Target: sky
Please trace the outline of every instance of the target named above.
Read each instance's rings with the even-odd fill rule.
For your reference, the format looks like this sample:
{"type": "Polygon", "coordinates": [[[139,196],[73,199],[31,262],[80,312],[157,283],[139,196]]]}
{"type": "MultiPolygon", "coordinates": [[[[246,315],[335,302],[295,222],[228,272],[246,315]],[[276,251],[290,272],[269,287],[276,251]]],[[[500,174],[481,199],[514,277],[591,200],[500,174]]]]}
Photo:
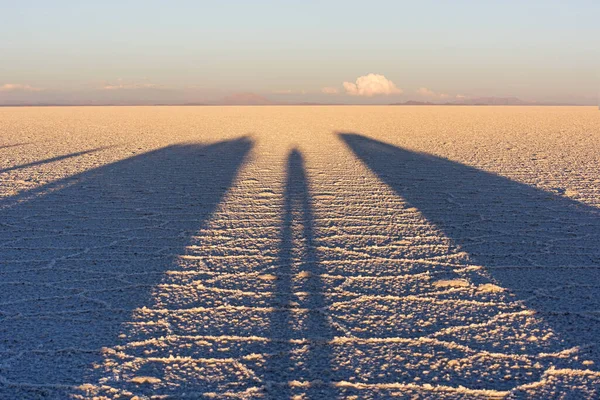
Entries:
{"type": "Polygon", "coordinates": [[[237,93],[252,93],[275,102],[301,103],[305,102],[377,104],[411,100],[445,102],[480,97],[517,97],[528,101],[597,104],[600,78],[600,1],[570,0],[404,1],[303,0],[203,1],[106,0],[100,1],[36,0],[0,0],[0,104],[23,103],[160,103],[217,102],[237,97],[237,93]]]}

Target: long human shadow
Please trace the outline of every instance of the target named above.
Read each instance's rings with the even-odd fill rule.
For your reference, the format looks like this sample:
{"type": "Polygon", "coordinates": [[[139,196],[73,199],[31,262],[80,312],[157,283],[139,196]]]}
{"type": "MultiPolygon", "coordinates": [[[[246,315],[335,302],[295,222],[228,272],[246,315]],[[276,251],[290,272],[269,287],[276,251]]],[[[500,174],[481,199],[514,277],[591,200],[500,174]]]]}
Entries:
{"type": "Polygon", "coordinates": [[[250,138],[242,138],[210,144],[185,144],[169,146],[63,179],[36,190],[20,194],[0,202],[0,340],[0,398],[27,398],[23,391],[48,391],[47,397],[64,398],[65,393],[57,394],[53,391],[84,383],[90,376],[91,365],[102,361],[101,349],[117,345],[122,324],[130,319],[134,309],[150,304],[152,288],[160,281],[165,270],[176,267],[176,255],[182,253],[191,236],[204,225],[230,187],[252,146],[250,138]]]}
{"type": "Polygon", "coordinates": [[[326,306],[322,276],[324,269],[320,264],[315,241],[314,218],[309,186],[305,172],[303,155],[295,149],[288,154],[287,175],[284,193],[284,203],[278,268],[274,291],[274,306],[284,312],[274,312],[271,322],[271,337],[275,351],[267,370],[266,381],[278,383],[270,389],[271,397],[277,399],[292,398],[294,394],[292,388],[286,384],[293,381],[310,382],[309,387],[301,389],[308,398],[335,398],[335,393],[327,382],[331,377],[331,362],[332,358],[330,341],[335,336],[323,310],[326,306]],[[294,352],[301,347],[305,347],[306,351],[294,352]]]}
{"type": "Polygon", "coordinates": [[[596,370],[600,360],[598,347],[600,324],[597,318],[600,302],[600,210],[562,196],[557,195],[484,171],[439,157],[411,151],[353,133],[339,133],[340,137],[349,147],[379,178],[438,227],[468,254],[471,262],[483,266],[498,284],[513,293],[531,309],[537,311],[568,346],[582,346],[580,354],[594,361],[596,370]]]}

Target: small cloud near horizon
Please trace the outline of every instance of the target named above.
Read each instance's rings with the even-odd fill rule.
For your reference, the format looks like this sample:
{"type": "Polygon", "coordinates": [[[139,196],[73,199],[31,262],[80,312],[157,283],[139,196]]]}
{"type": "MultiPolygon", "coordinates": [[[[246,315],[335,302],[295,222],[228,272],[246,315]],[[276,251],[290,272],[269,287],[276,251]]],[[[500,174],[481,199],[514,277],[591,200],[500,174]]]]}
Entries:
{"type": "Polygon", "coordinates": [[[471,97],[461,94],[457,94],[454,96],[444,93],[439,93],[425,87],[421,87],[414,92],[421,97],[432,99],[445,100],[454,99],[458,101],[463,101],[468,99],[471,97]]]}
{"type": "Polygon", "coordinates": [[[7,83],[0,86],[0,92],[38,92],[44,90],[41,88],[39,88],[28,85],[9,83],[7,83]]]}
{"type": "Polygon", "coordinates": [[[323,87],[321,90],[322,93],[327,94],[338,94],[339,92],[339,90],[337,88],[333,87],[323,87]]]}
{"type": "Polygon", "coordinates": [[[370,73],[367,75],[358,77],[355,83],[344,81],[343,86],[347,94],[354,96],[360,96],[371,97],[377,95],[401,94],[403,91],[395,85],[392,81],[387,79],[384,75],[370,73]]]}
{"type": "Polygon", "coordinates": [[[417,94],[423,97],[433,98],[440,99],[446,99],[450,97],[448,94],[434,92],[434,91],[424,87],[421,87],[415,91],[417,94]]]}
{"type": "Polygon", "coordinates": [[[302,95],[307,94],[307,91],[305,90],[295,90],[287,89],[285,90],[275,90],[271,92],[272,94],[281,95],[291,94],[302,95]]]}
{"type": "Polygon", "coordinates": [[[164,86],[148,82],[125,82],[119,78],[116,83],[112,83],[106,82],[102,84],[101,89],[104,90],[122,90],[143,89],[152,89],[165,88],[164,86]]]}

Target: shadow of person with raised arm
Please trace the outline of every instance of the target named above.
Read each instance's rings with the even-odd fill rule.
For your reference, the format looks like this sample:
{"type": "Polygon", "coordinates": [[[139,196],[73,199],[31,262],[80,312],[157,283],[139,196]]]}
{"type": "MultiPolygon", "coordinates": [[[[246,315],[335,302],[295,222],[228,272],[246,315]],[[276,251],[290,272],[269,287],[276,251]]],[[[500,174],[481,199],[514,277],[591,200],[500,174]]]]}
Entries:
{"type": "Polygon", "coordinates": [[[600,210],[566,198],[488,172],[432,155],[410,151],[353,133],[340,133],[340,137],[359,158],[385,183],[438,227],[468,254],[471,263],[479,265],[503,288],[514,294],[530,309],[536,311],[563,342],[555,350],[561,350],[570,346],[579,346],[579,359],[594,360],[593,370],[600,366],[598,347],[600,325],[597,316],[600,304],[600,210]]]}
{"type": "Polygon", "coordinates": [[[275,399],[291,398],[301,393],[312,399],[330,399],[335,397],[333,388],[330,384],[332,355],[329,341],[335,337],[324,310],[327,304],[322,280],[323,268],[320,264],[315,241],[314,217],[309,185],[305,172],[303,155],[295,148],[288,156],[282,224],[279,267],[274,285],[274,310],[271,325],[272,354],[265,377],[268,394],[275,399]]]}
{"type": "Polygon", "coordinates": [[[0,398],[68,398],[75,386],[94,381],[92,365],[102,363],[102,349],[118,345],[122,324],[130,319],[133,311],[150,303],[152,290],[167,270],[177,268],[177,254],[183,254],[192,234],[203,227],[232,184],[252,146],[252,141],[245,137],[207,145],[199,144],[172,145],[78,174],[3,200],[0,208],[0,398]]]}

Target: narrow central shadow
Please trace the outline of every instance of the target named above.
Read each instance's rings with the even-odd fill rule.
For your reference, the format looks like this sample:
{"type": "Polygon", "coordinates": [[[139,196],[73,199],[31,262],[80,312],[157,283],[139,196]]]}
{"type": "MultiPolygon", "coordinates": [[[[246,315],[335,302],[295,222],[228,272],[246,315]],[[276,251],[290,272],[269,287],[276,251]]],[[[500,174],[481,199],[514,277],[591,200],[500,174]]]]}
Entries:
{"type": "Polygon", "coordinates": [[[233,182],[252,146],[251,140],[244,138],[207,145],[193,144],[174,145],[136,156],[55,182],[44,187],[0,201],[0,363],[0,398],[68,398],[70,387],[94,380],[91,365],[102,361],[102,349],[118,345],[122,324],[131,318],[132,311],[151,303],[151,291],[162,279],[166,270],[176,268],[177,255],[182,254],[192,235],[205,224],[233,182]]]}
{"type": "Polygon", "coordinates": [[[270,366],[267,371],[266,382],[275,384],[270,389],[272,397],[277,399],[292,398],[295,394],[295,390],[299,390],[310,398],[334,398],[335,394],[328,382],[331,378],[331,355],[330,341],[335,336],[325,313],[326,302],[322,277],[324,270],[320,264],[315,242],[313,209],[302,154],[295,149],[289,153],[287,167],[287,178],[285,188],[279,267],[274,290],[274,299],[275,307],[283,311],[273,313],[271,324],[271,337],[277,349],[276,356],[272,357],[270,366]],[[302,382],[307,386],[300,388],[295,388],[290,385],[293,381],[302,382]]]}
{"type": "Polygon", "coordinates": [[[483,266],[491,277],[538,313],[560,337],[564,346],[581,346],[580,357],[593,360],[596,369],[600,362],[597,346],[599,341],[600,323],[594,315],[600,307],[600,213],[598,209],[497,175],[439,157],[410,151],[357,134],[343,133],[339,136],[350,148],[378,177],[440,229],[469,255],[470,263],[483,266]]]}

